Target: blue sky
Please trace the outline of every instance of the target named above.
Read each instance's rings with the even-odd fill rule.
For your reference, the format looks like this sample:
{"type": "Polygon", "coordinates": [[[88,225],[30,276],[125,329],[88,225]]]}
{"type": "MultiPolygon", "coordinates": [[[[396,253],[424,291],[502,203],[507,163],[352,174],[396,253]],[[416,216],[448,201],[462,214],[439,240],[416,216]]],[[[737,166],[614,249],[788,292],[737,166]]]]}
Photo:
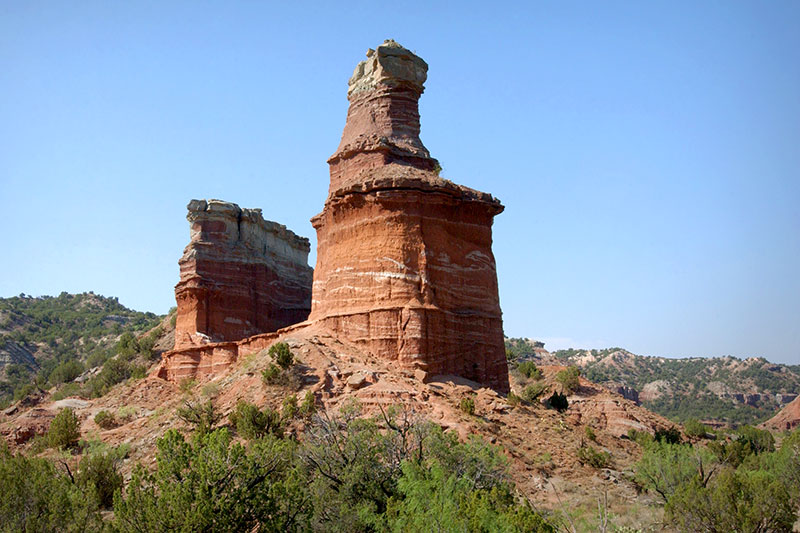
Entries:
{"type": "Polygon", "coordinates": [[[641,354],[675,356],[760,355],[779,362],[800,362],[800,2],[415,2],[279,3],[255,2],[0,2],[0,7],[0,188],[3,259],[0,263],[0,296],[88,291],[117,296],[129,307],[163,313],[174,304],[177,261],[189,238],[184,206],[193,198],[219,198],[256,208],[316,243],[309,219],[321,210],[329,183],[326,160],[338,145],[347,109],[346,82],[367,49],[391,37],[421,55],[431,67],[421,104],[422,139],[451,180],[495,194],[507,207],[494,223],[494,244],[506,334],[544,339],[550,348],[622,346],[641,354]]]}

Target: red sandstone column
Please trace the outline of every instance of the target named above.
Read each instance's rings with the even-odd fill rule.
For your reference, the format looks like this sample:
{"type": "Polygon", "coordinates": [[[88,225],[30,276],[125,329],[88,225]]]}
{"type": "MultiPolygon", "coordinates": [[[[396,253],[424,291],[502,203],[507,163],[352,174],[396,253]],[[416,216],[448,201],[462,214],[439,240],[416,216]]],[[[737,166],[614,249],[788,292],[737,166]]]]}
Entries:
{"type": "Polygon", "coordinates": [[[322,212],[311,220],[318,234],[317,265],[314,276],[310,319],[383,358],[398,361],[398,365],[438,374],[457,374],[507,393],[509,387],[491,232],[493,217],[504,209],[494,197],[453,183],[438,177],[438,164],[421,142],[418,103],[428,71],[426,62],[393,41],[386,41],[359,63],[349,83],[350,106],[340,146],[329,160],[331,177],[329,194],[322,212]]]}

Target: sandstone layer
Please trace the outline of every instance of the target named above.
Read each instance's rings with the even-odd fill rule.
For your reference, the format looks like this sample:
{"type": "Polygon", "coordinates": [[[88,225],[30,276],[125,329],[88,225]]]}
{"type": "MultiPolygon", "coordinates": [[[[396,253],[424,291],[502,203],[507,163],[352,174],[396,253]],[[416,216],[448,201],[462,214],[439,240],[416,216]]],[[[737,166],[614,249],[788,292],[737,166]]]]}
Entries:
{"type": "Polygon", "coordinates": [[[422,370],[432,374],[455,374],[505,392],[509,389],[491,229],[493,219],[504,207],[492,196],[453,183],[438,176],[438,164],[421,142],[418,100],[428,71],[424,61],[393,41],[387,41],[358,65],[349,83],[347,121],[339,148],[330,159],[330,190],[322,212],[312,219],[319,240],[310,319],[335,334],[403,367],[422,370]]]}
{"type": "Polygon", "coordinates": [[[215,200],[194,200],[189,203],[187,218],[191,225],[191,239],[179,261],[180,280],[175,289],[177,308],[175,343],[176,349],[214,342],[236,341],[256,334],[271,332],[306,319],[310,310],[312,270],[306,262],[310,248],[308,239],[296,235],[284,226],[264,219],[260,209],[243,209],[232,203],[215,200]]]}

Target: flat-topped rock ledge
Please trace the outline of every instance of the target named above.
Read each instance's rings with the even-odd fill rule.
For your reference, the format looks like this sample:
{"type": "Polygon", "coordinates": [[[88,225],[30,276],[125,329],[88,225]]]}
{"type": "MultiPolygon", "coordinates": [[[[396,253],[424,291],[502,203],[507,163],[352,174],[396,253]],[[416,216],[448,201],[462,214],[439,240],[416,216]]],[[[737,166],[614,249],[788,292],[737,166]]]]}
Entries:
{"type": "Polygon", "coordinates": [[[180,280],[175,289],[177,303],[176,348],[189,347],[211,342],[234,341],[265,332],[271,332],[306,319],[310,310],[310,299],[313,270],[306,264],[310,247],[308,239],[297,235],[282,225],[264,219],[260,209],[243,209],[235,204],[218,200],[192,200],[189,204],[187,218],[190,223],[190,241],[180,259],[180,280]]]}

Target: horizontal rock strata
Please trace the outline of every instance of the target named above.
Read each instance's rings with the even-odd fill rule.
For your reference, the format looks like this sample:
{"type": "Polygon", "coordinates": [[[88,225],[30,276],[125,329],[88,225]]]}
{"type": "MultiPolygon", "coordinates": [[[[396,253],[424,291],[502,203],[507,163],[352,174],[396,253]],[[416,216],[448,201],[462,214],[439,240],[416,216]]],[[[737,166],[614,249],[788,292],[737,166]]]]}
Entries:
{"type": "Polygon", "coordinates": [[[492,218],[504,209],[491,195],[458,185],[437,176],[438,164],[420,141],[418,102],[428,70],[424,61],[392,41],[386,41],[355,69],[348,93],[350,107],[340,147],[329,160],[331,177],[329,194],[322,212],[312,219],[319,240],[310,320],[319,323],[336,334],[400,365],[436,374],[456,374],[505,392],[509,388],[491,233],[492,218]]]}
{"type": "Polygon", "coordinates": [[[193,200],[188,206],[187,218],[191,224],[191,239],[180,260],[180,280],[175,289],[177,303],[176,348],[191,347],[209,342],[234,341],[260,333],[271,332],[306,319],[310,309],[312,270],[306,263],[310,247],[307,239],[296,235],[284,226],[263,219],[260,209],[243,209],[235,204],[216,200],[193,200]]]}
{"type": "Polygon", "coordinates": [[[290,327],[273,332],[253,336],[233,342],[225,342],[211,343],[178,349],[167,352],[162,355],[162,363],[155,371],[155,375],[163,379],[177,383],[195,379],[200,380],[209,378],[222,373],[236,363],[239,358],[258,352],[272,345],[279,335],[294,328],[290,327]]]}

